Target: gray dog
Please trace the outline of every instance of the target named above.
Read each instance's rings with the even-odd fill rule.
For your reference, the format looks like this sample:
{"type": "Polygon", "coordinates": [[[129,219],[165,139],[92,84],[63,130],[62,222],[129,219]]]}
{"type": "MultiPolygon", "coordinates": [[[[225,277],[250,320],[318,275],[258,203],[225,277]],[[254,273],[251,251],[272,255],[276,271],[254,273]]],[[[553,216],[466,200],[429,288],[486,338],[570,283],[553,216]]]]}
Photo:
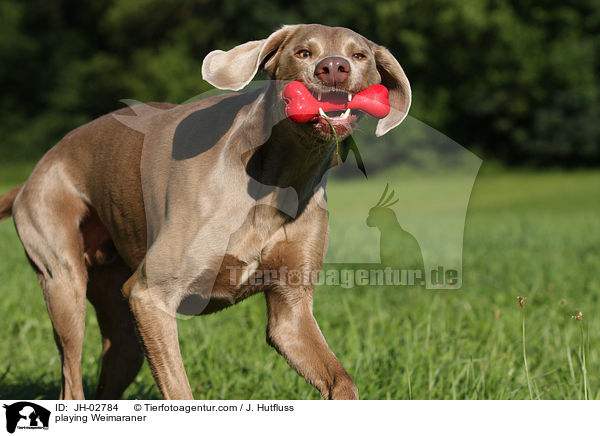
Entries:
{"type": "Polygon", "coordinates": [[[410,106],[410,85],[397,60],[386,49],[345,28],[332,28],[319,25],[293,25],[280,28],[266,39],[245,43],[226,52],[214,50],[205,58],[202,71],[205,80],[220,89],[239,90],[248,84],[259,70],[267,72],[271,80],[265,88],[242,94],[226,94],[183,105],[155,104],[126,108],[99,118],[69,133],[43,157],[27,181],[0,197],[0,220],[12,215],[20,238],[42,286],[62,362],[61,399],[83,399],[81,357],[87,295],[96,310],[103,339],[102,367],[96,399],[119,398],[138,372],[145,354],[164,399],[193,399],[180,353],[175,313],[186,299],[201,301],[203,315],[227,307],[257,292],[265,293],[268,310],[267,340],[301,376],[317,388],[325,399],[358,399],[358,389],[327,344],[312,313],[313,287],[302,283],[293,285],[283,277],[270,283],[247,285],[243,279],[257,271],[274,270],[309,272],[321,269],[327,245],[328,225],[323,180],[333,161],[336,148],[332,128],[341,139],[351,134],[361,114],[336,114],[297,124],[285,118],[280,83],[300,80],[319,100],[342,96],[348,98],[378,82],[388,88],[391,113],[379,121],[376,134],[380,136],[402,122],[410,106]],[[296,210],[289,213],[281,212],[292,191],[296,210]]]}

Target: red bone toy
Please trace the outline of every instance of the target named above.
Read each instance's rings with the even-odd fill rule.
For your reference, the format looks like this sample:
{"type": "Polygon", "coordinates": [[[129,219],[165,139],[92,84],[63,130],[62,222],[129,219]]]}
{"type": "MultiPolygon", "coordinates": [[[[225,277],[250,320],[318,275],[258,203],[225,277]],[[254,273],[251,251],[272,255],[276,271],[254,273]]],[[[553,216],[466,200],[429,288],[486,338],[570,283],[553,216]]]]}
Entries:
{"type": "Polygon", "coordinates": [[[380,84],[373,85],[354,95],[351,101],[347,102],[338,102],[318,101],[302,83],[298,81],[293,81],[286,86],[283,91],[283,98],[286,103],[286,116],[292,121],[299,123],[305,123],[319,116],[319,108],[324,112],[339,111],[345,111],[348,109],[353,109],[360,110],[365,113],[374,118],[382,118],[388,115],[390,108],[387,88],[380,84]]]}

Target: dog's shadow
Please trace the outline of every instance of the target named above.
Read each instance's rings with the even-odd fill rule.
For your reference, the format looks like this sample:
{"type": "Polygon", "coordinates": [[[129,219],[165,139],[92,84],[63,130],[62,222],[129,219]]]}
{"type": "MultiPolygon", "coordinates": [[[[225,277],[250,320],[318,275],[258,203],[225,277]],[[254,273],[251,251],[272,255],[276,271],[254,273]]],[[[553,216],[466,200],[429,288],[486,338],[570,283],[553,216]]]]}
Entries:
{"type": "MultiPolygon", "coordinates": [[[[8,381],[4,380],[0,382],[0,399],[15,399],[38,400],[55,400],[59,398],[60,390],[60,382],[50,382],[40,379],[18,379],[8,381]]],[[[91,380],[83,380],[86,398],[93,395],[95,388],[91,385],[91,380]]]]}
{"type": "MultiPolygon", "coordinates": [[[[60,393],[60,381],[48,382],[42,378],[34,379],[20,379],[7,381],[0,378],[0,400],[11,399],[44,400],[58,400],[60,393]]],[[[141,399],[158,400],[162,398],[153,383],[135,383],[130,386],[125,395],[122,399],[129,400],[141,399]]],[[[84,394],[86,399],[93,399],[96,388],[97,380],[93,377],[83,377],[83,384],[84,394]]]]}

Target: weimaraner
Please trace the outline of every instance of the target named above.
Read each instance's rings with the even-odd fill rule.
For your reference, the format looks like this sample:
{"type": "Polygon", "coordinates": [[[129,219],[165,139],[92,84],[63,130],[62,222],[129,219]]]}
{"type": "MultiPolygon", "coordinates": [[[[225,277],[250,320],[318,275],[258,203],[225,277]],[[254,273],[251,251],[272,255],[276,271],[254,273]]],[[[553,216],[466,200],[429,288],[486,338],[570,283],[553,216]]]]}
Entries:
{"type": "Polygon", "coordinates": [[[267,342],[326,399],[358,399],[358,389],[327,344],[312,313],[313,286],[284,279],[242,286],[242,277],[262,270],[320,271],[327,246],[328,223],[322,179],[335,157],[334,128],[340,140],[349,135],[361,116],[357,113],[328,115],[302,124],[285,118],[280,84],[299,80],[320,100],[342,93],[347,98],[379,82],[389,90],[390,113],[378,122],[376,134],[381,135],[399,124],[409,111],[410,85],[398,61],[385,49],[349,29],[312,25],[286,25],[263,40],[247,42],[228,51],[211,51],[203,62],[203,78],[219,89],[240,90],[246,86],[260,69],[269,75],[267,87],[241,94],[231,93],[181,105],[157,103],[118,110],[73,130],[44,155],[27,181],[0,197],[0,220],[13,215],[17,231],[41,284],[62,362],[61,399],[83,399],[81,356],[87,296],[95,308],[103,340],[102,368],[95,399],[119,398],[138,372],[145,356],[164,399],[193,399],[180,353],[176,312],[186,298],[195,295],[205,300],[201,314],[213,312],[236,303],[257,292],[265,293],[268,310],[267,342]],[[298,209],[289,215],[277,207],[278,192],[288,192],[294,190],[298,209]],[[251,187],[257,180],[260,186],[273,186],[268,204],[259,202],[251,187]],[[128,126],[124,119],[143,121],[144,129],[128,126]]]}

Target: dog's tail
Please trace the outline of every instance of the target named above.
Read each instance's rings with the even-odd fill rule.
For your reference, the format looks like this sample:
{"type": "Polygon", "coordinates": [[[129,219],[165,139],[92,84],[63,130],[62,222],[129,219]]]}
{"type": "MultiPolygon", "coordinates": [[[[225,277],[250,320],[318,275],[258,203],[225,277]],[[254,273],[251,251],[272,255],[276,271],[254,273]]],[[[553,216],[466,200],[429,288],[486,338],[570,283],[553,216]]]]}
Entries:
{"type": "Polygon", "coordinates": [[[20,184],[22,185],[17,186],[6,193],[0,196],[0,221],[1,221],[12,216],[12,209],[15,199],[23,187],[24,184],[20,184]]]}

